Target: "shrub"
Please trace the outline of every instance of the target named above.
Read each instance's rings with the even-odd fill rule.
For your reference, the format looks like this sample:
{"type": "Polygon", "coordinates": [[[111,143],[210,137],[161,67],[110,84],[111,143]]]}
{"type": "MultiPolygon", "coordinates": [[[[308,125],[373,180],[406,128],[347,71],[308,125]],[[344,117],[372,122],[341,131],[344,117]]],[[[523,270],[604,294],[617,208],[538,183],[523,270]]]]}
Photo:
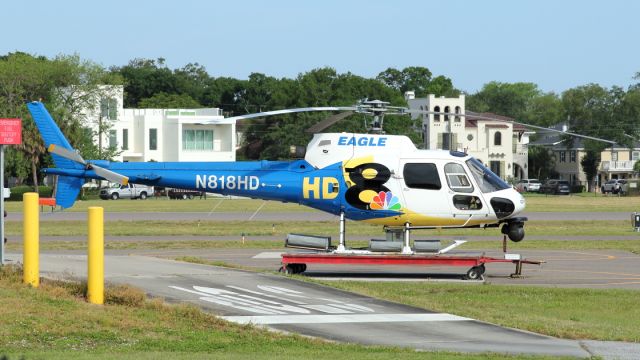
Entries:
{"type": "MultiPolygon", "coordinates": [[[[11,188],[11,193],[9,201],[23,201],[23,194],[29,192],[34,192],[33,186],[22,185],[11,188]]],[[[40,197],[52,197],[52,188],[48,186],[39,186],[38,191],[40,197]]]]}
{"type": "Polygon", "coordinates": [[[585,186],[583,185],[572,185],[570,190],[572,194],[573,193],[581,193],[585,191],[585,186]]]}

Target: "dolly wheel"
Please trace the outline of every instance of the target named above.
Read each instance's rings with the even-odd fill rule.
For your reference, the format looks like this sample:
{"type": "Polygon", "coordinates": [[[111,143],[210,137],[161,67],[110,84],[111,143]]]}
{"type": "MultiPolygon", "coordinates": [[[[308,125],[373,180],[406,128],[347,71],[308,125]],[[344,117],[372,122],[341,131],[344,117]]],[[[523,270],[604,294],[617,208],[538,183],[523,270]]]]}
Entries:
{"type": "Polygon", "coordinates": [[[296,268],[295,264],[286,264],[288,265],[284,266],[284,270],[283,272],[288,275],[295,274],[296,274],[297,266],[296,268]]]}
{"type": "Polygon", "coordinates": [[[482,275],[482,270],[480,266],[475,266],[477,267],[473,267],[467,271],[467,278],[471,280],[475,280],[479,279],[482,275]]]}
{"type": "Polygon", "coordinates": [[[482,264],[476,267],[479,268],[480,272],[480,275],[482,275],[486,272],[486,268],[484,264],[482,264]]]}

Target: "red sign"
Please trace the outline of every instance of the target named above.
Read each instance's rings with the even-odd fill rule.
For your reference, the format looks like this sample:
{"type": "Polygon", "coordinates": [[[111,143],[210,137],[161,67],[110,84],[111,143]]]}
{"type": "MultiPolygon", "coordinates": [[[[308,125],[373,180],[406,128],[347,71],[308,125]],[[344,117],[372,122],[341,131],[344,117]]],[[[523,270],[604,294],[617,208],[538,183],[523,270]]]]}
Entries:
{"type": "Polygon", "coordinates": [[[21,119],[17,118],[0,118],[0,145],[17,145],[21,143],[21,138],[22,126],[21,119]]]}

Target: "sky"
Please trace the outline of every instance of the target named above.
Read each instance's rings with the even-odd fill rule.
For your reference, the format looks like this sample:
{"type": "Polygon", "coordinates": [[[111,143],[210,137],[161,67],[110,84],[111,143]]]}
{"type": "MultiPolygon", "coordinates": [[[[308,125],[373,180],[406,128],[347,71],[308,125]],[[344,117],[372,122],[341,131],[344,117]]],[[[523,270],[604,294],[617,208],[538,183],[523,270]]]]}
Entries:
{"type": "Polygon", "coordinates": [[[508,0],[465,1],[459,0],[440,1],[322,0],[318,1],[290,0],[181,1],[115,0],[104,1],[36,0],[21,2],[14,0],[1,3],[0,54],[18,51],[51,57],[61,54],[74,54],[107,67],[124,65],[134,58],[164,58],[169,68],[179,68],[189,63],[200,63],[213,76],[225,76],[245,79],[254,71],[277,77],[295,78],[298,74],[320,67],[333,67],[340,73],[349,72],[366,77],[374,77],[389,67],[400,69],[409,66],[428,67],[436,75],[451,77],[455,87],[472,94],[489,81],[537,83],[542,91],[559,93],[572,87],[593,83],[609,87],[615,85],[625,87],[635,82],[632,77],[640,70],[640,1],[508,0]]]}

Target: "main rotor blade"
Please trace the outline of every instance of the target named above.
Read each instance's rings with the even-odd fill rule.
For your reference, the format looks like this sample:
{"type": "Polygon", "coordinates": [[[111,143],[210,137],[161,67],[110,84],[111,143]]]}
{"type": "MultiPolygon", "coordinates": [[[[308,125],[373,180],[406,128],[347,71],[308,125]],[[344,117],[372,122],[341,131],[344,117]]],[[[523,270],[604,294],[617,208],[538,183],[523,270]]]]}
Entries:
{"type": "Polygon", "coordinates": [[[103,168],[93,164],[89,164],[89,168],[95,172],[98,175],[102,177],[111,182],[118,183],[122,185],[128,185],[129,178],[115,172],[103,168]]]}
{"type": "MultiPolygon", "coordinates": [[[[287,109],[271,111],[249,114],[231,117],[223,119],[226,121],[231,120],[237,120],[257,118],[271,116],[286,114],[306,112],[331,111],[355,111],[359,108],[352,106],[347,107],[313,107],[301,108],[287,109]]],[[[214,124],[220,120],[212,120],[210,121],[203,121],[198,124],[214,124]]]]}
{"type": "Polygon", "coordinates": [[[55,154],[67,159],[70,160],[77,162],[81,164],[86,165],[86,161],[76,152],[54,144],[50,144],[49,148],[48,146],[48,151],[53,154],[55,154]]]}
{"type": "Polygon", "coordinates": [[[343,119],[353,114],[353,111],[346,111],[348,112],[339,113],[331,116],[315,124],[309,128],[304,132],[308,133],[318,133],[324,130],[330,126],[343,119]]]}
{"type": "Polygon", "coordinates": [[[466,114],[462,114],[438,112],[422,110],[407,109],[403,112],[413,114],[427,114],[442,115],[457,116],[475,119],[496,121],[503,122],[509,122],[530,128],[559,133],[575,137],[583,138],[591,140],[599,141],[611,144],[616,144],[616,142],[609,140],[570,132],[524,123],[497,117],[488,116],[473,112],[467,110],[466,114]]]}
{"type": "Polygon", "coordinates": [[[581,138],[603,142],[608,143],[613,145],[617,142],[609,140],[570,132],[555,129],[524,123],[511,120],[501,119],[494,117],[486,116],[476,113],[467,111],[467,117],[471,117],[475,119],[494,120],[496,121],[509,122],[531,128],[536,129],[552,132],[558,133],[581,138]]]}

